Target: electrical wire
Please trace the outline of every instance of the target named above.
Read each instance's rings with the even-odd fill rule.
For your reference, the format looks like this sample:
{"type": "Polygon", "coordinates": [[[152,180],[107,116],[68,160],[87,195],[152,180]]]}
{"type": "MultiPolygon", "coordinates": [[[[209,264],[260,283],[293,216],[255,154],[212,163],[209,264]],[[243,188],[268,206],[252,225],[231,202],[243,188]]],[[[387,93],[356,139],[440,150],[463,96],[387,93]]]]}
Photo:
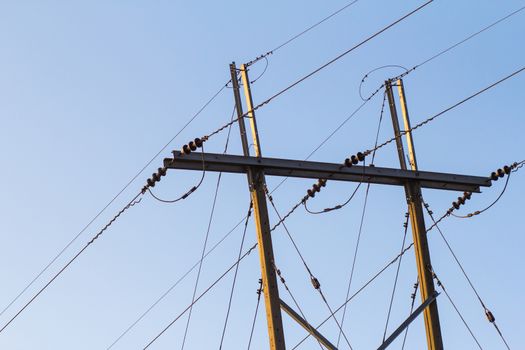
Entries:
{"type": "Polygon", "coordinates": [[[400,68],[405,70],[405,72],[409,70],[405,67],[400,65],[384,65],[373,69],[364,75],[360,83],[359,88],[359,94],[360,98],[364,101],[368,101],[369,100],[383,88],[386,86],[383,84],[378,87],[371,95],[365,98],[362,93],[362,87],[365,81],[369,76],[371,74],[379,70],[385,69],[388,68],[400,68]]]}
{"type": "MultiPolygon", "coordinates": [[[[402,260],[401,256],[398,261],[397,267],[391,295],[387,315],[382,342],[383,344],[385,341],[389,322],[395,294],[399,275],[402,260]]],[[[408,211],[405,215],[406,220],[403,225],[404,227],[404,232],[400,251],[404,251],[406,240],[408,228],[409,215],[408,211]]]]}
{"type": "Polygon", "coordinates": [[[478,215],[488,210],[498,202],[501,198],[505,192],[507,188],[507,187],[512,173],[513,172],[509,173],[505,182],[505,184],[502,190],[496,199],[489,205],[488,206],[481,210],[477,210],[473,212],[469,213],[465,215],[458,215],[451,212],[451,215],[457,218],[462,218],[462,219],[466,218],[470,218],[474,216],[478,215]]]}
{"type": "Polygon", "coordinates": [[[46,284],[27,302],[24,305],[16,314],[9,319],[9,321],[0,328],[0,333],[4,331],[15,319],[49,287],[70,265],[91,245],[119,218],[121,214],[122,214],[130,208],[139,203],[143,199],[138,197],[143,196],[143,192],[140,192],[125,206],[95,235],[85,244],[83,248],[74,255],[46,284]]]}
{"type": "MultiPolygon", "coordinates": [[[[199,259],[180,277],[159,297],[132,323],[118,336],[106,350],[110,350],[112,348],[127,334],[155,307],[197,267],[200,263],[202,259],[199,259]]],[[[202,260],[206,259],[209,255],[233,233],[246,219],[247,217],[245,216],[231,229],[216,243],[208,250],[202,260]]]]}
{"type": "Polygon", "coordinates": [[[434,120],[440,116],[461,105],[485,92],[509,79],[515,76],[525,70],[525,66],[521,68],[504,77],[484,88],[472,94],[458,102],[427,119],[412,127],[406,130],[401,131],[398,135],[386,141],[381,144],[376,146],[372,149],[364,152],[366,156],[367,155],[389,144],[399,138],[410,132],[415,130],[434,120]]]}
{"type": "MultiPolygon", "coordinates": [[[[222,349],[222,347],[225,335],[229,317],[233,298],[234,291],[237,279],[238,271],[239,264],[237,264],[235,268],[234,277],[232,283],[228,304],[226,315],[224,323],[220,342],[219,349],[222,349]]],[[[249,219],[251,215],[253,206],[253,202],[251,200],[245,222],[244,227],[243,233],[239,249],[238,258],[239,260],[242,253],[246,235],[249,219]]]]}
{"type": "MultiPolygon", "coordinates": [[[[309,328],[311,333],[313,331],[304,313],[297,300],[291,291],[282,274],[281,270],[273,263],[274,270],[276,273],[280,281],[283,285],[290,296],[300,314],[305,321],[309,328]]],[[[325,349],[324,348],[320,341],[316,339],[321,350],[325,349]]]]}
{"type": "MultiPolygon", "coordinates": [[[[353,279],[356,262],[359,249],[362,232],[367,206],[370,187],[370,183],[368,183],[365,193],[365,198],[363,204],[360,221],[357,239],[353,257],[352,262],[350,273],[349,280],[347,287],[346,298],[349,296],[353,279]]],[[[375,145],[377,145],[378,141],[383,118],[386,99],[386,90],[383,95],[383,100],[380,113],[376,134],[375,139],[375,145]]],[[[347,308],[345,304],[343,311],[343,314],[341,318],[341,324],[343,327],[346,314],[347,308]]],[[[372,157],[371,164],[374,164],[376,152],[372,152],[372,157]]],[[[337,346],[339,346],[340,341],[341,333],[338,334],[337,346]]],[[[362,179],[364,176],[365,168],[363,163],[363,174],[362,179]]],[[[360,182],[358,186],[360,186],[362,182],[360,182]]]]}
{"type": "Polygon", "coordinates": [[[467,329],[471,336],[478,346],[480,350],[484,350],[483,349],[478,340],[467,323],[465,319],[450,296],[442,283],[433,270],[434,269],[430,269],[434,279],[436,280],[438,286],[440,287],[447,297],[447,298],[452,305],[458,315],[467,329]]]}
{"type": "MultiPolygon", "coordinates": [[[[471,288],[475,294],[483,309],[490,323],[492,323],[497,331],[500,337],[508,349],[511,350],[507,342],[496,323],[491,311],[487,307],[471,280],[462,264],[446,238],[438,224],[434,218],[433,213],[430,209],[428,204],[422,200],[427,212],[434,224],[444,242],[454,259],[471,288]]],[[[510,177],[510,173],[508,176],[510,177]]]]}
{"type": "Polygon", "coordinates": [[[294,41],[295,40],[326,21],[348,8],[360,0],[354,0],[332,13],[326,17],[307,28],[292,37],[279,45],[273,49],[268,51],[245,64],[248,66],[252,65],[262,59],[267,59],[267,56],[272,55],[278,50],[294,41]]]}
{"type": "Polygon", "coordinates": [[[107,209],[110,205],[114,203],[129,186],[136,180],[163,151],[206,109],[206,107],[215,100],[226,87],[229,81],[215,93],[212,96],[183,126],[147,163],[138,171],[110,201],[100,210],[97,213],[66,245],[61,249],[58,252],[33,278],[2,310],[0,313],[0,317],[42,276],[55,262],[58,258],[62,256],[67,249],[94,223],[107,209]]]}
{"type": "Polygon", "coordinates": [[[254,331],[258,313],[260,303],[261,295],[263,290],[262,279],[259,279],[259,287],[257,291],[257,301],[253,319],[251,328],[250,335],[248,343],[247,350],[250,350],[254,331]]]}
{"type": "Polygon", "coordinates": [[[370,41],[381,34],[404,20],[422,9],[434,1],[435,0],[429,0],[415,9],[404,15],[398,19],[386,26],[381,29],[347,50],[322,65],[311,72],[307,74],[273,95],[261,103],[257,105],[251,110],[243,114],[243,117],[247,116],[261,107],[267,104],[276,98],[298,85],[345,56],[366,43],[370,41]]]}
{"type": "Polygon", "coordinates": [[[525,6],[522,7],[495,21],[479,30],[456,43],[439,52],[427,59],[409,69],[405,72],[400,75],[393,78],[390,80],[396,80],[402,78],[418,68],[432,61],[442,55],[450,51],[460,45],[466,42],[500,23],[520,12],[525,9],[525,6]]]}
{"type": "Polygon", "coordinates": [[[198,189],[201,185],[204,179],[206,174],[206,170],[204,158],[204,145],[202,145],[201,148],[202,170],[202,174],[200,179],[198,183],[189,190],[179,197],[175,199],[172,200],[168,200],[162,199],[157,196],[152,192],[150,187],[147,187],[147,190],[154,199],[163,203],[172,204],[180,201],[185,199],[198,189]]]}
{"type": "Polygon", "coordinates": [[[198,296],[194,300],[190,305],[189,305],[164,328],[153,338],[150,341],[147,345],[143,348],[144,350],[148,348],[161,336],[191,308],[219,282],[232,270],[234,269],[236,265],[252,252],[256,247],[258,243],[255,243],[242,255],[240,259],[238,259],[221,275],[210,285],[198,296]]]}
{"type": "MultiPolygon", "coordinates": [[[[208,221],[208,225],[203,246],[196,279],[192,296],[192,304],[195,299],[196,294],[201,273],[205,253],[213,219],[220,185],[222,177],[222,172],[220,172],[218,176],[211,209],[210,216],[208,221]]],[[[193,306],[190,306],[189,312],[185,328],[181,349],[182,350],[184,349],[185,343],[187,336],[192,314],[193,306]]],[[[223,153],[226,153],[228,148],[230,135],[231,135],[231,127],[230,125],[228,132],[223,153]]],[[[204,147],[202,144],[202,148],[203,176],[201,182],[204,177],[205,172],[204,155],[204,147]]],[[[235,105],[230,118],[230,122],[233,121],[236,109],[235,105]]],[[[246,221],[248,221],[249,216],[247,216],[246,221]]],[[[244,233],[243,235],[243,243],[244,241],[244,233]]],[[[251,210],[251,203],[250,208],[251,210]]],[[[237,267],[236,272],[237,274],[237,267]]]]}
{"type": "Polygon", "coordinates": [[[335,316],[330,305],[322,291],[321,286],[317,278],[313,274],[304,257],[298,247],[296,243],[286,225],[283,218],[276,207],[272,197],[267,190],[267,198],[269,199],[270,203],[278,217],[284,228],[287,235],[295,249],[303,264],[309,276],[313,286],[317,290],[328,309],[331,313],[333,317],[334,321],[337,325],[345,340],[348,346],[352,349],[352,347],[345,333],[343,332],[342,327],[335,316]]]}
{"type": "MultiPolygon", "coordinates": [[[[411,296],[412,301],[411,302],[411,306],[409,314],[410,315],[412,314],[414,307],[416,295],[419,285],[419,277],[414,284],[414,290],[411,296]]],[[[404,332],[404,334],[402,346],[401,350],[404,350],[408,333],[408,332],[410,325],[411,324],[408,324],[404,332]]]]}

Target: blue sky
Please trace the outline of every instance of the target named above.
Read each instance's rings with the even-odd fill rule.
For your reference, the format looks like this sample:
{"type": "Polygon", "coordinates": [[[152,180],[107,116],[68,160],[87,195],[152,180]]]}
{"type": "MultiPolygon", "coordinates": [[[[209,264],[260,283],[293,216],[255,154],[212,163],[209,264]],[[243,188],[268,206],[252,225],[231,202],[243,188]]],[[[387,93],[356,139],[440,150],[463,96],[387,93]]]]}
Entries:
{"type": "MultiPolygon", "coordinates": [[[[0,3],[0,160],[3,164],[0,233],[0,309],[4,308],[68,241],[74,237],[229,78],[229,62],[244,63],[277,46],[348,2],[284,2],[78,1],[19,1],[0,3]]],[[[200,189],[186,200],[169,206],[146,195],[140,204],[130,209],[1,334],[1,349],[106,349],[128,326],[200,258],[218,174],[208,173],[200,189]]],[[[488,24],[523,6],[521,1],[489,2],[437,1],[257,111],[263,156],[303,159],[362,103],[357,89],[364,74],[382,65],[414,66],[488,24]]],[[[503,165],[524,159],[523,82],[522,73],[414,132],[419,169],[485,176],[503,165]]],[[[522,171],[515,173],[501,201],[484,214],[469,220],[447,218],[441,227],[513,349],[519,346],[523,326],[523,245],[522,204],[525,182],[522,171]]],[[[525,12],[520,13],[414,71],[404,79],[408,103],[414,125],[525,65],[523,40],[525,12]]],[[[268,70],[251,88],[256,104],[421,4],[422,2],[361,1],[268,57],[268,70]]],[[[364,200],[363,188],[345,208],[325,215],[309,215],[301,207],[286,223],[333,307],[343,303],[364,200]]],[[[405,209],[403,188],[371,186],[352,288],[356,290],[400,251],[405,209]]],[[[0,317],[1,326],[140,190],[145,180],[175,148],[224,124],[230,119],[234,100],[230,89],[225,89],[209,107],[185,129],[18,301],[0,317]]],[[[485,350],[505,348],[440,237],[434,232],[428,236],[434,268],[485,350]]],[[[396,267],[388,270],[348,306],[345,331],[355,349],[371,349],[380,345],[396,267]]],[[[370,101],[311,158],[318,161],[341,162],[346,156],[373,147],[382,99],[380,94],[370,101]]],[[[256,253],[241,262],[224,348],[237,349],[247,345],[260,273],[256,253]]],[[[185,349],[218,348],[231,284],[231,274],[194,307],[185,349]]],[[[276,262],[310,322],[316,325],[328,315],[283,229],[273,232],[276,262]]],[[[196,276],[194,271],[115,345],[113,349],[140,349],[189,304],[196,276]]],[[[223,175],[209,240],[212,245],[240,221],[248,208],[249,196],[244,175],[223,175]]],[[[204,262],[198,291],[202,291],[236,259],[242,231],[237,229],[204,262]]],[[[478,348],[443,294],[438,299],[445,348],[478,348]]],[[[389,331],[407,318],[416,271],[412,251],[403,260],[389,331]]],[[[154,191],[164,199],[178,196],[198,181],[199,173],[170,171],[154,191]]],[[[287,212],[313,183],[309,180],[288,180],[273,196],[280,211],[287,212]]],[[[332,183],[309,204],[319,210],[346,200],[356,185],[348,183],[332,183]]],[[[180,348],[186,320],[183,316],[151,348],[180,348]]],[[[446,191],[424,190],[424,197],[439,216],[459,194],[446,191]]],[[[490,205],[503,188],[502,180],[472,198],[463,213],[490,205]]],[[[411,325],[406,349],[422,348],[425,344],[422,318],[411,325]]],[[[362,89],[371,92],[387,78],[400,73],[399,69],[383,69],[372,73],[362,89]]],[[[268,348],[263,308],[256,323],[252,349],[268,348]]],[[[399,167],[395,149],[391,144],[377,152],[376,166],[399,167]]],[[[283,314],[287,344],[291,349],[305,333],[283,314]]],[[[207,142],[206,151],[221,153],[227,136],[225,131],[207,142]]],[[[393,136],[389,113],[385,113],[379,136],[380,142],[393,136]]],[[[232,128],[229,153],[242,153],[237,126],[232,128]]],[[[337,339],[338,327],[331,321],[320,330],[330,339],[337,339]]],[[[254,224],[250,221],[246,247],[255,241],[254,224]]],[[[262,61],[249,72],[255,78],[265,69],[262,61]]],[[[270,190],[281,180],[267,177],[270,190]]],[[[281,297],[291,305],[290,297],[281,286],[281,297]]],[[[310,339],[301,348],[317,348],[310,339]]],[[[391,348],[402,348],[398,340],[391,348]]]]}

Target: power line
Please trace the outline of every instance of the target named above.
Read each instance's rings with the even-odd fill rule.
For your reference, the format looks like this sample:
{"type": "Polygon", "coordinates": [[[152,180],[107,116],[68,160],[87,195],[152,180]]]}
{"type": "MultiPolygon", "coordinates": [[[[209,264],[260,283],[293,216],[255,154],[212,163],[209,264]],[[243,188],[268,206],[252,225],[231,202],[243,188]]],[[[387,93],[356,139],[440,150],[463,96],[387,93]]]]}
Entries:
{"type": "Polygon", "coordinates": [[[247,67],[248,66],[252,65],[262,59],[267,59],[267,56],[272,55],[278,50],[287,45],[316,27],[330,19],[340,13],[354,4],[360,0],[354,0],[349,3],[312,25],[300,32],[271,50],[265,53],[246,63],[247,67]]]}
{"type": "Polygon", "coordinates": [[[483,349],[478,340],[472,331],[470,327],[452,299],[445,288],[440,280],[432,269],[431,270],[433,277],[436,281],[438,286],[440,287],[447,297],[449,301],[452,305],[458,315],[467,329],[471,336],[478,346],[480,350],[484,350],[483,349]]]}
{"type": "Polygon", "coordinates": [[[412,15],[416,13],[435,0],[429,0],[415,9],[406,14],[380,30],[376,32],[360,42],[324,64],[314,70],[278,92],[273,95],[261,103],[256,106],[250,111],[243,114],[243,118],[244,117],[256,110],[272,101],[274,99],[283,94],[304,81],[308,79],[319,72],[337,61],[361,46],[370,41],[381,34],[397,24],[401,22],[412,15]]]}
{"type": "Polygon", "coordinates": [[[229,82],[228,81],[208,100],[205,103],[183,126],[147,163],[127,182],[124,186],[85,226],[60,250],[33,278],[3,309],[0,313],[0,317],[38,280],[73,243],[92,225],[92,223],[102,215],[110,205],[118,199],[121,195],[146,169],[194,120],[205,110],[207,106],[215,100],[226,87],[229,82]]]}
{"type": "Polygon", "coordinates": [[[283,226],[287,235],[299,256],[308,274],[309,274],[310,280],[313,286],[319,293],[323,301],[332,315],[334,320],[343,336],[348,346],[352,349],[352,347],[345,333],[343,332],[342,327],[335,316],[330,305],[327,300],[322,291],[320,283],[316,277],[313,274],[305,259],[299,249],[295,241],[292,236],[279,212],[274,204],[272,196],[267,192],[267,196],[274,210],[283,226]]]}
{"type": "Polygon", "coordinates": [[[253,319],[251,328],[250,335],[248,343],[247,350],[250,350],[252,340],[258,313],[261,296],[263,290],[262,279],[259,279],[259,287],[257,290],[257,301],[253,319]]]}
{"type": "MultiPolygon", "coordinates": [[[[392,308],[395,294],[399,275],[402,260],[402,256],[398,261],[396,272],[389,304],[387,315],[382,342],[384,343],[385,341],[392,308]]],[[[408,229],[409,214],[408,212],[404,214],[406,219],[403,225],[404,227],[404,232],[400,251],[403,251],[405,246],[407,233],[408,229]]]]}
{"type": "Polygon", "coordinates": [[[143,192],[140,192],[125,206],[95,235],[87,243],[80,251],[69,260],[67,264],[60,269],[30,300],[0,329],[0,333],[4,331],[28,306],[56,280],[79,256],[113,224],[120,216],[122,214],[130,208],[140,202],[142,198],[138,198],[143,195],[143,192]]]}
{"type": "MultiPolygon", "coordinates": [[[[239,264],[237,264],[235,268],[234,277],[232,283],[228,304],[226,315],[223,328],[220,342],[219,349],[222,349],[222,347],[225,335],[231,308],[234,291],[237,279],[238,271],[239,264]]],[[[251,215],[253,206],[253,202],[251,200],[249,207],[244,226],[244,229],[239,249],[238,258],[239,259],[242,253],[243,248],[247,230],[249,219],[251,215]]]]}
{"type": "MultiPolygon", "coordinates": [[[[363,226],[367,205],[368,201],[368,197],[370,188],[370,183],[368,183],[365,193],[365,198],[363,204],[360,221],[357,239],[351,266],[349,281],[347,286],[346,299],[349,296],[353,279],[355,267],[357,256],[359,249],[363,226]]],[[[383,100],[380,113],[376,134],[375,139],[375,145],[377,145],[382,122],[384,113],[384,109],[387,95],[386,96],[386,92],[383,95],[383,100]]],[[[343,327],[346,314],[347,308],[345,304],[343,311],[343,314],[341,318],[341,324],[343,327]]],[[[374,162],[376,153],[373,151],[371,163],[372,165],[374,162]]],[[[339,346],[340,341],[341,333],[338,334],[337,346],[339,346]]],[[[363,177],[365,170],[365,164],[363,164],[363,177]]],[[[358,186],[359,187],[362,182],[360,182],[358,186]]]]}
{"type": "MultiPolygon", "coordinates": [[[[115,345],[134,327],[159,303],[176,287],[196,268],[197,268],[201,261],[201,259],[199,259],[175,282],[158,298],[132,323],[119,335],[107,349],[108,350],[112,348],[115,345]]],[[[244,222],[247,217],[245,216],[231,229],[212,247],[208,250],[202,260],[206,259],[208,256],[210,254],[221,244],[244,222]]]]}
{"type": "Polygon", "coordinates": [[[398,136],[396,136],[386,141],[370,150],[363,152],[366,156],[367,155],[385,146],[406,134],[421,127],[453,109],[472,99],[496,86],[509,79],[515,76],[525,70],[525,66],[524,66],[499,80],[480,90],[447,108],[409,129],[401,131],[398,136]]]}
{"type": "Polygon", "coordinates": [[[234,269],[236,265],[252,252],[256,247],[258,243],[255,243],[242,255],[240,259],[238,259],[220,276],[199,295],[195,298],[193,302],[189,305],[163,329],[143,348],[144,350],[148,348],[161,336],[179,319],[196,303],[205,295],[232,270],[234,269]]]}
{"type": "Polygon", "coordinates": [[[428,63],[459,46],[498,24],[515,15],[525,9],[525,6],[524,6],[516,10],[484,27],[476,32],[466,37],[461,40],[437,53],[418,64],[409,69],[399,65],[385,65],[374,69],[365,74],[361,81],[359,88],[359,95],[363,101],[367,101],[380,91],[384,86],[384,84],[380,85],[374,92],[374,93],[367,98],[364,98],[361,91],[364,81],[368,78],[370,74],[376,71],[381,69],[395,67],[404,69],[406,71],[401,74],[390,79],[392,81],[402,78],[413,72],[415,70],[428,63]]]}
{"type": "Polygon", "coordinates": [[[411,68],[405,72],[391,80],[396,80],[405,76],[409,74],[416,69],[432,61],[442,55],[450,51],[460,45],[466,42],[500,23],[524,10],[525,6],[520,8],[499,19],[496,21],[486,26],[456,43],[441,51],[411,68]]]}
{"type": "MultiPolygon", "coordinates": [[[[508,349],[511,350],[507,342],[496,323],[493,314],[487,307],[471,280],[462,264],[443,233],[441,229],[434,218],[433,213],[430,209],[428,203],[426,203],[422,200],[429,216],[434,223],[435,226],[444,242],[454,259],[471,288],[475,294],[483,309],[486,316],[490,323],[492,323],[497,331],[500,337],[508,349]]],[[[510,173],[509,176],[510,179],[510,173]]]]}
{"type": "MultiPolygon", "coordinates": [[[[222,176],[222,172],[220,172],[218,176],[211,210],[204,242],[203,246],[196,279],[192,296],[192,304],[195,299],[196,294],[198,285],[200,278],[204,257],[206,250],[208,240],[212,222],[215,210],[217,199],[222,176]]],[[[188,317],[185,328],[181,349],[182,350],[184,349],[186,339],[192,314],[193,305],[191,305],[189,311],[188,317]]],[[[226,153],[228,148],[230,135],[231,135],[231,127],[230,125],[228,132],[223,153],[226,153]]],[[[236,110],[236,106],[234,106],[230,119],[232,122],[236,110]]],[[[201,183],[205,173],[204,159],[203,157],[203,175],[201,179],[201,183]]],[[[246,218],[246,227],[249,216],[249,214],[246,218]]],[[[204,147],[202,151],[202,157],[204,153],[204,147]]],[[[244,241],[244,233],[243,235],[243,243],[244,241]]],[[[244,232],[246,232],[246,228],[244,232]]],[[[251,203],[250,208],[251,210],[251,203]]],[[[237,274],[237,267],[236,272],[237,274]]]]}

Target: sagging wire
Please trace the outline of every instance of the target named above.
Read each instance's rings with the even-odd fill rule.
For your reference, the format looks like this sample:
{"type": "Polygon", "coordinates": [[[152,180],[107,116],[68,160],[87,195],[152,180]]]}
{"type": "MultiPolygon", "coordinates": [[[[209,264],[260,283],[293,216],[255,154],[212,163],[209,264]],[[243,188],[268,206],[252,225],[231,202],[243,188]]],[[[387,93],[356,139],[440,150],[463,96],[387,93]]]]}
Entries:
{"type": "MultiPolygon", "coordinates": [[[[525,160],[520,162],[515,162],[509,166],[506,165],[496,171],[491,173],[491,180],[496,182],[499,178],[503,178],[506,174],[507,176],[506,181],[502,190],[496,199],[489,205],[483,209],[472,212],[465,215],[458,215],[451,212],[451,215],[457,218],[471,218],[482,213],[486,211],[495,205],[502,197],[506,190],[512,173],[516,172],[522,167],[525,162],[525,160]]],[[[464,203],[461,203],[461,198],[458,198],[458,201],[453,203],[454,207],[459,210],[459,205],[464,203]]]]}
{"type": "Polygon", "coordinates": [[[0,333],[4,331],[17,317],[47,289],[79,256],[91,245],[126,211],[137,204],[141,202],[142,198],[143,192],[139,192],[132,200],[117,213],[114,217],[85,244],[83,248],[74,255],[50,280],[27,302],[24,305],[14,316],[12,316],[6,324],[0,328],[0,333]]]}
{"type": "MultiPolygon", "coordinates": [[[[349,203],[354,197],[361,185],[365,175],[365,167],[366,165],[365,158],[358,154],[345,159],[345,166],[351,166],[357,164],[362,158],[363,166],[363,173],[360,181],[348,199],[343,203],[332,207],[326,208],[321,211],[311,211],[307,206],[306,201],[303,202],[306,211],[311,214],[321,214],[335,210],[341,209],[349,203]]],[[[386,93],[384,93],[383,98],[378,125],[376,133],[375,142],[377,146],[379,134],[384,113],[385,104],[386,100],[386,93]]],[[[326,179],[319,179],[317,186],[321,186],[322,187],[326,186],[326,179]]],[[[375,159],[376,152],[373,152],[372,155],[371,165],[372,167],[375,159]]],[[[370,184],[367,184],[366,197],[368,197],[369,187],[370,189],[370,184]]],[[[319,192],[314,185],[310,191],[319,192]]],[[[365,104],[368,101],[364,101],[365,104]]]]}
{"type": "MultiPolygon", "coordinates": [[[[391,294],[387,315],[382,342],[383,344],[385,341],[389,322],[395,294],[399,275],[402,260],[402,256],[398,261],[394,282],[391,294]]],[[[404,231],[401,248],[400,251],[402,252],[404,250],[405,246],[408,228],[409,216],[410,216],[407,211],[405,214],[405,222],[403,223],[404,231]]]]}
{"type": "MultiPolygon", "coordinates": [[[[166,175],[167,167],[158,168],[158,172],[153,174],[152,178],[148,179],[147,185],[145,186],[143,190],[147,190],[154,199],[161,202],[170,204],[175,203],[188,197],[200,187],[205,177],[206,173],[206,168],[204,158],[204,144],[200,143],[201,152],[202,166],[202,174],[200,179],[198,183],[189,190],[179,197],[172,200],[168,200],[160,198],[152,192],[150,187],[154,187],[156,182],[160,181],[161,177],[166,175]]],[[[190,149],[192,151],[197,149],[197,143],[193,141],[189,143],[194,147],[190,149]]]]}
{"type": "Polygon", "coordinates": [[[263,288],[262,279],[259,279],[259,287],[257,290],[257,301],[253,319],[251,328],[250,335],[248,343],[247,350],[250,350],[254,331],[257,317],[260,303],[261,295],[263,291],[263,288]]]}
{"type": "Polygon", "coordinates": [[[406,71],[405,72],[409,70],[405,67],[400,65],[383,65],[372,70],[365,74],[361,80],[359,87],[359,94],[360,98],[364,101],[368,101],[376,95],[380,91],[385,87],[384,83],[377,88],[372,94],[365,98],[362,93],[362,87],[365,81],[370,75],[371,74],[379,70],[389,68],[398,68],[403,69],[406,71]]]}
{"type": "Polygon", "coordinates": [[[434,120],[442,115],[474,98],[483,93],[511,78],[515,76],[525,70],[525,66],[517,70],[504,77],[482,89],[472,94],[458,102],[450,106],[438,113],[429,118],[406,130],[401,131],[399,134],[367,151],[363,152],[365,156],[387,145],[406,134],[411,132],[421,127],[434,120]]]}
{"type": "Polygon", "coordinates": [[[507,342],[495,321],[495,318],[492,312],[488,308],[482,299],[479,293],[475,287],[462,264],[446,238],[444,234],[438,224],[434,218],[432,210],[429,208],[429,204],[422,199],[422,202],[429,216],[433,222],[440,235],[448,249],[461,271],[478,300],[484,311],[486,317],[489,322],[493,324],[497,332],[504,343],[509,350],[511,350],[507,342]]]}
{"type": "Polygon", "coordinates": [[[448,293],[446,289],[441,281],[437,276],[432,268],[429,268],[433,278],[435,279],[438,286],[440,287],[447,297],[447,298],[452,305],[458,315],[467,329],[473,339],[476,343],[480,350],[484,350],[483,349],[478,340],[467,323],[465,319],[448,293]]]}

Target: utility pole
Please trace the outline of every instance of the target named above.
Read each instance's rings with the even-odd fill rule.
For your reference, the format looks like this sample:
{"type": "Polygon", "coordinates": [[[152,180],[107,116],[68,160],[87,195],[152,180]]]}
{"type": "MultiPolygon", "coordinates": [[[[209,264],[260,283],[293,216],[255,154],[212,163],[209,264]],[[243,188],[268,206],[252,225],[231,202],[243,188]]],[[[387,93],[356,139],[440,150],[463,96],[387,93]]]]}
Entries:
{"type": "MultiPolygon", "coordinates": [[[[413,236],[414,247],[420,287],[421,298],[423,302],[434,295],[435,289],[431,272],[431,263],[424,219],[420,183],[414,181],[405,183],[405,190],[410,217],[413,236]]],[[[429,350],[442,350],[443,346],[437,304],[435,299],[423,312],[426,332],[427,344],[429,350]]],[[[406,170],[407,168],[399,124],[398,116],[392,89],[392,81],[388,80],[385,84],[393,125],[398,153],[401,169],[406,170]]],[[[410,124],[403,86],[400,78],[397,83],[404,124],[409,152],[409,160],[412,171],[418,171],[413,140],[410,130],[410,124]]]]}
{"type": "MultiPolygon", "coordinates": [[[[438,293],[435,292],[430,269],[431,265],[422,207],[421,188],[457,191],[480,192],[480,186],[491,187],[491,178],[466,175],[422,171],[418,170],[416,161],[412,135],[407,132],[411,170],[407,169],[391,81],[385,83],[396,139],[401,169],[354,165],[350,167],[335,163],[327,163],[288,159],[262,157],[259,138],[254,113],[247,67],[243,65],[238,70],[233,62],[230,66],[234,96],[244,156],[208,153],[197,154],[185,152],[173,151],[173,157],[164,159],[164,168],[169,169],[180,169],[202,171],[204,165],[207,172],[246,173],[254,210],[264,293],[270,350],[285,350],[285,343],[281,309],[328,349],[336,349],[332,343],[288,305],[279,298],[267,204],[265,176],[280,176],[315,179],[330,179],[330,181],[344,181],[404,187],[411,220],[422,303],[396,330],[378,349],[384,349],[423,311],[429,350],[443,350],[436,299],[438,293]],[[245,122],[245,118],[250,119],[251,133],[256,157],[251,156],[245,122]],[[248,113],[244,116],[238,80],[239,71],[241,75],[248,113]]],[[[401,79],[398,84],[406,131],[411,129],[401,79]]]]}
{"type": "MultiPolygon", "coordinates": [[[[255,169],[250,168],[247,172],[248,176],[248,182],[254,210],[261,268],[267,320],[270,346],[270,350],[285,350],[285,342],[280,305],[280,301],[276,275],[274,265],[274,259],[267,205],[266,198],[266,185],[264,172],[263,168],[255,169]]],[[[240,69],[248,113],[248,117],[250,121],[253,143],[256,157],[261,158],[261,152],[259,139],[253,106],[247,67],[243,64],[240,69]]],[[[236,65],[232,62],[230,69],[235,102],[244,156],[249,157],[249,147],[239,89],[236,65]]]]}

